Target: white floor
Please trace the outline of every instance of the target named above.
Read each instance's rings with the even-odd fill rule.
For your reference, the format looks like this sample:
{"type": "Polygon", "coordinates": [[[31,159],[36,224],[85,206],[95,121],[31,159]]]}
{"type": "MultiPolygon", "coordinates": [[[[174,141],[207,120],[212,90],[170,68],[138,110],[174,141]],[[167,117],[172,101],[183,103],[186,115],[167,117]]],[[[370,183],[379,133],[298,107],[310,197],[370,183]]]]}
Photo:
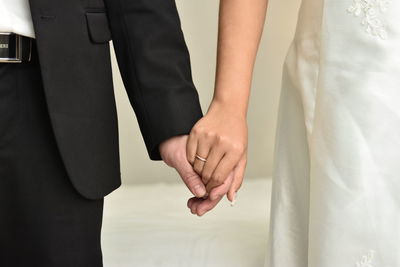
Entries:
{"type": "Polygon", "coordinates": [[[106,199],[102,241],[105,267],[241,267],[263,267],[267,236],[271,181],[267,179],[255,179],[246,181],[238,196],[238,203],[232,208],[226,198],[215,210],[201,218],[192,215],[186,207],[186,200],[190,195],[182,183],[169,185],[164,184],[133,186],[124,186],[113,193],[106,199]]]}

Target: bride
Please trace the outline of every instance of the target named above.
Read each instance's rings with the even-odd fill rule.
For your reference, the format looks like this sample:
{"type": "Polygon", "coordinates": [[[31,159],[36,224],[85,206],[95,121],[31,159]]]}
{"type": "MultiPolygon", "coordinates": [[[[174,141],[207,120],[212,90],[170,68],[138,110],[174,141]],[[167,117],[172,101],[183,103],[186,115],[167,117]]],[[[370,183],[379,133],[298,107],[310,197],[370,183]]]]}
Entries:
{"type": "MultiPolygon", "coordinates": [[[[400,25],[398,21],[400,2],[385,0],[303,0],[300,10],[296,32],[287,54],[284,65],[276,141],[269,243],[266,265],[272,267],[391,267],[400,266],[400,227],[400,25]]],[[[207,186],[208,191],[223,184],[230,190],[220,190],[206,199],[191,199],[188,204],[193,214],[202,215],[214,207],[226,192],[232,202],[242,182],[246,163],[247,134],[246,117],[252,72],[267,7],[267,0],[221,0],[217,72],[214,98],[207,113],[192,130],[187,147],[188,158],[207,186]]]]}

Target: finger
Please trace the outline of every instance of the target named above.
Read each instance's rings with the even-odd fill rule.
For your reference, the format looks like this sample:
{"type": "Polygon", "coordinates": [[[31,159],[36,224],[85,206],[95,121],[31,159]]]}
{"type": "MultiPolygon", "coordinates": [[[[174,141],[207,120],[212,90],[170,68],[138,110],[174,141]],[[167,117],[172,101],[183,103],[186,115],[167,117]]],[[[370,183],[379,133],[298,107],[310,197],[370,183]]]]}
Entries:
{"type": "Polygon", "coordinates": [[[191,205],[190,209],[192,214],[195,215],[197,215],[197,205],[199,205],[195,203],[197,203],[201,200],[197,198],[194,198],[191,204],[191,205]]]}
{"type": "Polygon", "coordinates": [[[182,179],[188,188],[192,193],[195,196],[200,198],[206,195],[207,191],[206,193],[205,187],[200,177],[193,169],[189,162],[185,161],[182,161],[176,168],[182,179]]]}
{"type": "Polygon", "coordinates": [[[194,197],[190,198],[187,202],[187,207],[190,209],[192,205],[195,198],[194,197]]]}
{"type": "Polygon", "coordinates": [[[210,180],[206,187],[207,192],[210,192],[213,188],[218,186],[222,184],[227,178],[234,168],[238,163],[239,159],[236,159],[236,157],[233,157],[228,154],[226,154],[219,163],[217,167],[212,175],[210,180]]]}
{"type": "Polygon", "coordinates": [[[191,210],[192,214],[197,215],[197,208],[200,204],[201,203],[207,200],[205,199],[196,198],[193,202],[191,208],[191,210]]]}
{"type": "Polygon", "coordinates": [[[236,167],[234,171],[234,176],[232,184],[227,195],[229,202],[230,200],[233,204],[236,200],[236,195],[242,185],[245,173],[246,165],[247,161],[245,156],[244,159],[242,159],[236,167]]]}
{"type": "Polygon", "coordinates": [[[203,183],[206,184],[210,181],[213,173],[223,157],[224,157],[225,152],[219,148],[217,147],[212,147],[207,159],[207,161],[204,165],[201,176],[202,178],[203,183]]]}
{"type": "Polygon", "coordinates": [[[197,212],[197,210],[199,206],[203,207],[204,206],[203,202],[204,203],[208,202],[207,203],[211,202],[211,200],[207,198],[208,199],[200,198],[195,198],[195,197],[191,199],[191,203],[190,208],[192,213],[198,215],[197,212]]]}
{"type": "Polygon", "coordinates": [[[196,152],[195,159],[193,167],[197,174],[201,175],[205,162],[200,159],[196,157],[196,155],[199,156],[204,159],[207,160],[208,155],[210,151],[212,144],[213,143],[206,141],[208,140],[199,140],[199,142],[197,146],[197,150],[196,152]]]}
{"type": "Polygon", "coordinates": [[[197,136],[191,132],[188,138],[186,148],[187,158],[190,164],[193,165],[195,160],[195,155],[197,150],[198,140],[197,136]]]}
{"type": "Polygon", "coordinates": [[[231,172],[228,177],[224,182],[223,184],[219,186],[214,188],[211,190],[209,198],[212,200],[218,199],[219,197],[223,197],[224,195],[228,193],[229,189],[231,188],[234,177],[234,172],[231,172]]]}
{"type": "Polygon", "coordinates": [[[198,198],[194,197],[189,200],[189,203],[191,204],[188,205],[190,210],[192,214],[197,215],[197,207],[201,201],[202,201],[206,200],[202,198],[198,198]]]}
{"type": "Polygon", "coordinates": [[[234,174],[232,171],[224,182],[223,184],[213,189],[210,194],[209,198],[205,199],[196,198],[192,198],[188,201],[188,205],[191,210],[192,214],[197,214],[198,216],[202,216],[206,213],[213,209],[220,201],[223,197],[228,191],[232,184],[234,178],[234,174]]]}
{"type": "Polygon", "coordinates": [[[197,201],[205,200],[207,198],[205,197],[201,198],[193,197],[192,197],[188,200],[187,205],[189,209],[191,209],[194,203],[197,201]]]}
{"type": "Polygon", "coordinates": [[[195,211],[198,216],[202,216],[216,207],[223,197],[223,196],[220,197],[214,200],[208,199],[201,201],[195,204],[196,205],[196,209],[195,211]]]}
{"type": "Polygon", "coordinates": [[[194,163],[193,167],[197,174],[198,173],[200,175],[202,175],[202,172],[205,162],[203,162],[203,161],[196,158],[194,163]]]}

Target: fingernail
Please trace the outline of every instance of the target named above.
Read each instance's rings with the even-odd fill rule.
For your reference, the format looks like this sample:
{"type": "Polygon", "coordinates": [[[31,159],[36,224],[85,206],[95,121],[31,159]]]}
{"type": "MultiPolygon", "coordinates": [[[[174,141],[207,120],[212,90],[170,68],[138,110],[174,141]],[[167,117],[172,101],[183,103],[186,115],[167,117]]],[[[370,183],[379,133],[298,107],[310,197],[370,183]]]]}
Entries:
{"type": "Polygon", "coordinates": [[[234,195],[233,199],[231,203],[231,207],[235,206],[237,199],[237,193],[234,193],[234,195]]]}
{"type": "Polygon", "coordinates": [[[199,185],[198,185],[196,186],[195,186],[194,190],[197,197],[201,197],[205,195],[204,194],[206,193],[206,190],[204,189],[205,188],[199,185]]]}

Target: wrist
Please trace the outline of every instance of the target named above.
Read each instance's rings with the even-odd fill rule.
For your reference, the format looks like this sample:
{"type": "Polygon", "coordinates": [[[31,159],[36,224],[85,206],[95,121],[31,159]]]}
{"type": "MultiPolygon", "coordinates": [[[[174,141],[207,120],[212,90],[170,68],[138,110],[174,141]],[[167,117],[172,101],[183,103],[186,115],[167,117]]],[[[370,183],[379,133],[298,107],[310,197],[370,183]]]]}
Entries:
{"type": "Polygon", "coordinates": [[[222,98],[214,97],[210,105],[209,109],[207,113],[220,112],[228,113],[234,116],[247,120],[247,103],[244,103],[238,104],[237,101],[225,98],[222,98]]]}

